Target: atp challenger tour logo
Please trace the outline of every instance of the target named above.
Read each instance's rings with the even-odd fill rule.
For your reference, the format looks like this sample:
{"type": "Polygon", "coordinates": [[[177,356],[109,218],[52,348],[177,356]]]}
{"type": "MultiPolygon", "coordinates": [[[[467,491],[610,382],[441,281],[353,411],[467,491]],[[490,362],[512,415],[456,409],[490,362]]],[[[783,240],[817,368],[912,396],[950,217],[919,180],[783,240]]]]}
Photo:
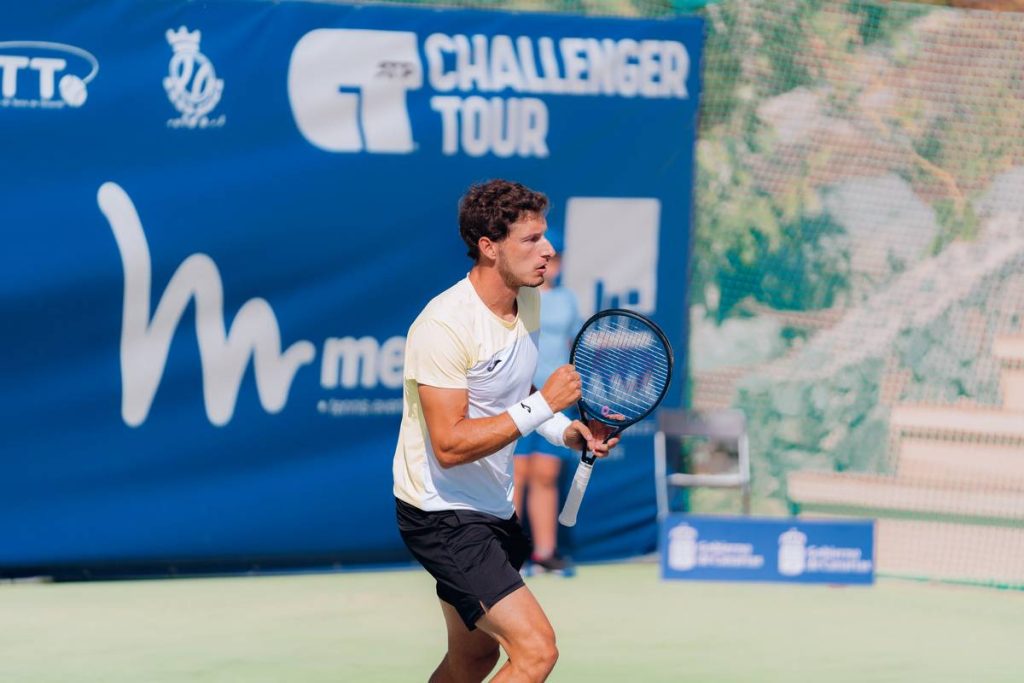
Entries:
{"type": "MultiPolygon", "coordinates": [[[[683,43],[672,41],[568,37],[495,36],[433,33],[422,44],[431,91],[429,106],[441,122],[443,155],[548,157],[549,112],[545,99],[536,95],[665,98],[687,99],[686,81],[690,67],[690,57],[683,43]]],[[[288,88],[290,103],[298,129],[310,143],[326,151],[407,154],[417,150],[406,96],[423,87],[424,71],[416,32],[348,29],[318,29],[306,34],[295,46],[289,63],[288,88]]]]}
{"type": "MultiPolygon", "coordinates": [[[[277,413],[285,407],[295,375],[302,366],[312,363],[317,352],[312,342],[300,339],[282,351],[281,333],[276,316],[266,299],[250,298],[239,310],[229,328],[225,324],[223,283],[216,263],[206,254],[192,254],[179,266],[151,312],[152,261],[143,226],[132,200],[120,186],[109,181],[100,187],[97,201],[114,234],[124,269],[124,296],[120,353],[122,380],[122,418],[127,425],[135,427],[145,423],[164,372],[172,339],[190,302],[195,302],[196,327],[203,379],[203,397],[208,420],[219,427],[231,421],[244,374],[252,359],[259,400],[267,413],[277,413]]],[[[381,344],[369,336],[357,339],[353,337],[329,338],[323,343],[320,382],[323,389],[375,388],[379,385],[394,389],[401,386],[405,337],[391,337],[381,344]]],[[[394,400],[342,402],[337,404],[323,400],[318,406],[320,413],[365,415],[394,412],[394,400]]]]}
{"type": "Polygon", "coordinates": [[[414,150],[413,134],[405,100],[407,90],[421,88],[422,74],[414,33],[391,31],[334,29],[318,29],[307,34],[296,44],[291,57],[288,76],[288,93],[297,127],[311,144],[327,151],[341,152],[408,153],[414,150]]]}

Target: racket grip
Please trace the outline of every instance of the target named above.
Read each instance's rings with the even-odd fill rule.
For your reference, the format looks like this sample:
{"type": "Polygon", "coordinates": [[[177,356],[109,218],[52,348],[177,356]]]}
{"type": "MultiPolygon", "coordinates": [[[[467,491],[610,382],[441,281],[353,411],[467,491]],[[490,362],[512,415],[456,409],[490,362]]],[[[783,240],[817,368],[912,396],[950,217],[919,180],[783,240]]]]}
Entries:
{"type": "Polygon", "coordinates": [[[576,525],[577,514],[585,491],[588,485],[592,471],[593,465],[581,460],[578,466],[564,505],[558,519],[563,526],[570,527],[576,525]]]}

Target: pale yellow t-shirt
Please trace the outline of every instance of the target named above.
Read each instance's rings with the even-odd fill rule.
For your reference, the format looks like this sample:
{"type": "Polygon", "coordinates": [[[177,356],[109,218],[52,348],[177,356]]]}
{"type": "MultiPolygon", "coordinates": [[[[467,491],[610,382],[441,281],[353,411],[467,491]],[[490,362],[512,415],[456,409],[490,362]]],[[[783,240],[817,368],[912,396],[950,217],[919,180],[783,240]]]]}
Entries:
{"type": "Polygon", "coordinates": [[[468,418],[496,416],[529,395],[538,355],[540,297],[538,289],[524,287],[519,290],[517,320],[507,323],[488,309],[466,277],[428,303],[409,329],[405,350],[403,416],[393,464],[394,496],[424,511],[459,509],[480,511],[508,519],[513,515],[513,454],[515,442],[484,458],[443,470],[432,449],[419,398],[418,385],[468,390],[468,418]]]}

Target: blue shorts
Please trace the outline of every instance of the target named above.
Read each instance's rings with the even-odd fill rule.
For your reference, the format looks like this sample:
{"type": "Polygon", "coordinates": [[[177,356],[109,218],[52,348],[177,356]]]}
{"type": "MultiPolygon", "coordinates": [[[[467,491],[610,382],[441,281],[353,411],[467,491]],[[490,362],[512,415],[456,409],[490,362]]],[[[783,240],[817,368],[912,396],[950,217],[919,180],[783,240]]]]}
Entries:
{"type": "Polygon", "coordinates": [[[573,461],[579,459],[579,453],[567,448],[555,446],[551,444],[542,436],[535,431],[525,437],[520,438],[517,443],[514,452],[515,457],[523,457],[538,453],[558,458],[564,461],[573,461]]]}

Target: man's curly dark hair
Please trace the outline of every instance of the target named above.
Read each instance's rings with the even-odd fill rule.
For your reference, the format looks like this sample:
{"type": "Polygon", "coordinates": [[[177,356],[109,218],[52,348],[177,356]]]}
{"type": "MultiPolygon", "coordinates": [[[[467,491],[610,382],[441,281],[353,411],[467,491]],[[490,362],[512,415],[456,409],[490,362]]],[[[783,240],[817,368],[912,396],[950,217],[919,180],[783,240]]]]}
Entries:
{"type": "Polygon", "coordinates": [[[486,236],[497,243],[508,237],[509,226],[530,214],[545,215],[549,205],[548,198],[542,193],[534,191],[519,183],[501,179],[494,179],[470,187],[459,202],[459,222],[460,234],[468,249],[468,256],[475,261],[479,259],[478,239],[486,236]]]}

